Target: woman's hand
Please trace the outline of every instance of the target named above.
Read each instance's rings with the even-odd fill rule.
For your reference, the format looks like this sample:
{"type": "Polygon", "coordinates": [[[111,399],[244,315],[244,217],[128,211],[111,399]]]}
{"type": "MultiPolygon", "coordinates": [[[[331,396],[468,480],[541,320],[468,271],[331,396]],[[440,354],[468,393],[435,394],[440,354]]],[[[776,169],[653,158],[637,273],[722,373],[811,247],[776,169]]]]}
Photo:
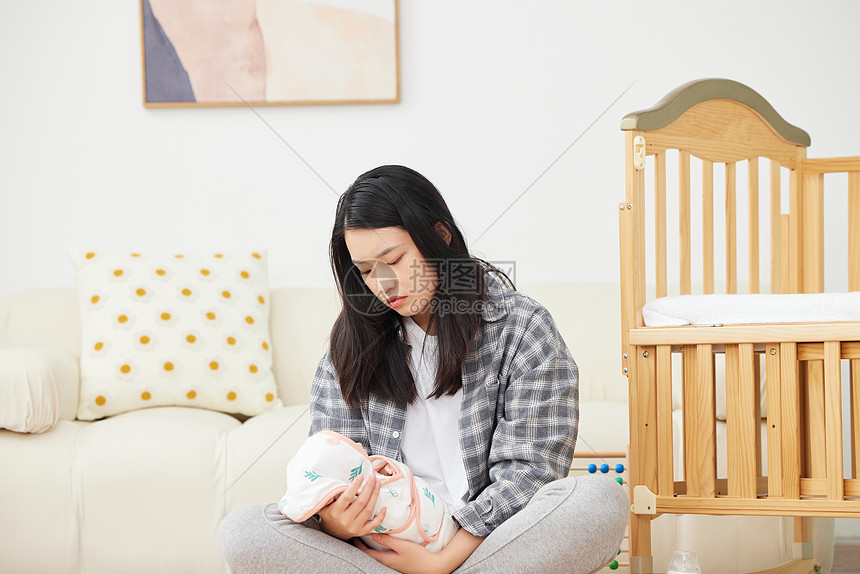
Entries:
{"type": "Polygon", "coordinates": [[[422,545],[388,535],[375,534],[373,537],[374,541],[389,548],[389,551],[379,551],[369,548],[359,539],[354,541],[354,545],[384,565],[403,574],[447,574],[451,570],[445,570],[439,555],[430,552],[422,545]]]}
{"type": "Polygon", "coordinates": [[[331,503],[319,510],[320,525],[325,532],[342,540],[346,540],[371,533],[382,523],[386,513],[386,507],[381,508],[378,514],[374,518],[373,511],[379,495],[380,485],[374,473],[370,475],[366,485],[356,497],[358,490],[364,481],[362,476],[357,477],[341,495],[331,503]]]}
{"type": "Polygon", "coordinates": [[[403,574],[449,574],[461,565],[483,541],[485,537],[477,537],[461,528],[444,548],[436,553],[432,553],[423,546],[419,544],[384,534],[373,534],[374,541],[390,549],[389,551],[379,551],[369,548],[357,538],[354,542],[357,547],[384,565],[403,574]]]}

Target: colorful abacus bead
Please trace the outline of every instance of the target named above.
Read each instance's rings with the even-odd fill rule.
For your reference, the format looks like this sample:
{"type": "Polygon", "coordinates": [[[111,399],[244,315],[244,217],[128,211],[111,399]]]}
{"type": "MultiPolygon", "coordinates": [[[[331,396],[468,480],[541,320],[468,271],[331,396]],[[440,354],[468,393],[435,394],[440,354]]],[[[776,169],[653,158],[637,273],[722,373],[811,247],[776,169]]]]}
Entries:
{"type": "Polygon", "coordinates": [[[596,472],[597,468],[596,464],[592,464],[594,463],[590,464],[589,464],[587,468],[588,473],[593,474],[596,472]]]}
{"type": "Polygon", "coordinates": [[[609,565],[609,568],[614,571],[615,570],[617,570],[619,566],[619,564],[617,560],[613,560],[609,565]]]}
{"type": "Polygon", "coordinates": [[[616,464],[615,468],[615,472],[619,474],[623,473],[625,469],[624,466],[625,465],[618,463],[620,464],[616,464]]]}
{"type": "Polygon", "coordinates": [[[608,473],[609,469],[609,465],[605,463],[603,463],[600,467],[600,471],[605,474],[608,473]]]}

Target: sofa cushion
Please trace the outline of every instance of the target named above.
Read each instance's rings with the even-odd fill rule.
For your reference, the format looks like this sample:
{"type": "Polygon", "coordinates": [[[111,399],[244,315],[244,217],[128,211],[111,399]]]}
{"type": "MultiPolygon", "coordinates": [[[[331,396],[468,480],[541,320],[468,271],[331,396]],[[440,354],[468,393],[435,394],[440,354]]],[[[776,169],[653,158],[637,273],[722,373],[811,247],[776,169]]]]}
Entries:
{"type": "Polygon", "coordinates": [[[73,419],[77,404],[78,382],[79,377],[77,358],[64,352],[47,349],[0,349],[0,428],[23,433],[40,433],[52,429],[60,418],[73,419]]]}
{"type": "Polygon", "coordinates": [[[272,355],[269,331],[269,299],[265,253],[238,252],[189,255],[114,253],[72,249],[69,253],[75,265],[82,332],[81,365],[81,388],[77,417],[81,420],[90,420],[145,407],[173,405],[197,407],[252,416],[281,405],[272,372],[272,355]]]}
{"type": "Polygon", "coordinates": [[[274,502],[280,499],[286,486],[286,465],[308,436],[311,420],[309,404],[300,404],[273,410],[251,418],[227,435],[226,488],[226,511],[230,511],[243,504],[274,502]]]}
{"type": "Polygon", "coordinates": [[[172,572],[220,572],[223,567],[217,540],[217,525],[224,513],[225,469],[229,453],[226,448],[228,434],[242,425],[235,417],[209,410],[175,407],[158,407],[128,412],[89,424],[84,423],[75,443],[72,473],[80,548],[81,572],[165,573],[172,572]]]}
{"type": "Polygon", "coordinates": [[[0,496],[2,503],[0,518],[0,571],[22,573],[81,572],[77,556],[79,551],[78,520],[83,513],[78,505],[79,497],[76,491],[77,477],[72,471],[76,458],[76,448],[79,432],[88,423],[60,420],[51,431],[38,434],[26,434],[0,430],[0,496]]]}

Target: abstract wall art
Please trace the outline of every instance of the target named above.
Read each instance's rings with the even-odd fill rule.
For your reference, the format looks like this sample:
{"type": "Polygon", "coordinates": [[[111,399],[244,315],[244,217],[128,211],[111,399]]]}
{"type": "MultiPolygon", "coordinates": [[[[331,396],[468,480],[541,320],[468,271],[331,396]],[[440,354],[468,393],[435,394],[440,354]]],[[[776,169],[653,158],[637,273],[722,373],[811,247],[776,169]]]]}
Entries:
{"type": "Polygon", "coordinates": [[[396,0],[220,0],[216,3],[196,0],[141,0],[143,71],[143,100],[146,107],[317,104],[399,102],[399,45],[396,0]]]}

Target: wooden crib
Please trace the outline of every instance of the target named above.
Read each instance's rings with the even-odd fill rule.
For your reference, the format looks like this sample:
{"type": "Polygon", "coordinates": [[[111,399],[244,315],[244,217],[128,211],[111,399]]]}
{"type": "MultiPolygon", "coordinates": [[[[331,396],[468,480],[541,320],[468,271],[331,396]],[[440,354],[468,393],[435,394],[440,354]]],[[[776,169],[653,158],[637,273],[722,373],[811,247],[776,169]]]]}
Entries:
{"type": "Polygon", "coordinates": [[[772,572],[809,572],[812,567],[808,516],[860,517],[860,363],[860,322],[733,325],[710,327],[645,327],[641,310],[646,301],[672,294],[711,293],[815,293],[824,291],[825,228],[824,174],[847,174],[847,205],[834,212],[847,219],[848,246],[827,246],[827,252],[848,254],[837,264],[847,269],[847,291],[860,291],[860,157],[807,159],[808,134],[783,120],[763,97],[748,87],[730,80],[706,79],[681,86],[650,109],[628,114],[621,123],[625,136],[626,201],[619,204],[621,269],[622,367],[629,380],[630,428],[629,482],[633,488],[630,530],[630,574],[652,572],[650,521],[661,513],[794,516],[796,542],[804,542],[802,558],[777,567],[772,572]],[[673,361],[681,361],[679,388],[683,413],[683,480],[673,480],[673,414],[673,361]],[[724,479],[716,474],[715,397],[726,389],[727,460],[724,479]],[[759,366],[766,363],[767,461],[762,464],[759,366]],[[842,360],[849,360],[851,418],[842,422],[842,360]],[[851,476],[843,476],[843,424],[850,425],[851,476]],[[723,388],[715,379],[715,357],[724,354],[726,376],[723,388]]]}

